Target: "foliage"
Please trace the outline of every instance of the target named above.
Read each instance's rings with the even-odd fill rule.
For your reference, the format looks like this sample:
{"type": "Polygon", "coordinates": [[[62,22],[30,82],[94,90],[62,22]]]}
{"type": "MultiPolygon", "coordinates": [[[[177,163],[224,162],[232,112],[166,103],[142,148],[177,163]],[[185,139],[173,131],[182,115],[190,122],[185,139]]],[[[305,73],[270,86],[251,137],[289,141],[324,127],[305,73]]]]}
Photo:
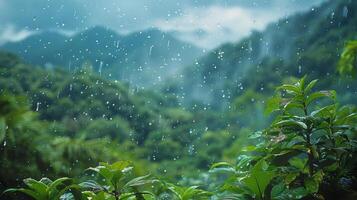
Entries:
{"type": "MultiPolygon", "coordinates": [[[[259,93],[270,95],[274,92],[274,87],[287,77],[299,77],[306,73],[312,78],[320,78],[320,87],[325,87],[337,90],[348,91],[348,87],[352,88],[356,87],[356,81],[350,83],[348,78],[337,76],[336,67],[339,61],[338,56],[347,40],[356,40],[357,29],[355,25],[357,21],[357,2],[349,0],[339,0],[337,1],[326,1],[321,5],[311,10],[284,18],[276,22],[269,24],[265,30],[258,32],[254,32],[247,37],[235,43],[224,44],[214,49],[203,56],[185,70],[183,80],[179,80],[183,88],[181,93],[190,94],[185,100],[196,99],[204,102],[217,110],[227,108],[234,98],[242,95],[248,90],[253,90],[259,93]],[[348,15],[344,15],[344,10],[348,10],[348,15]]],[[[356,102],[356,95],[349,97],[348,102],[356,102]]]]}
{"type": "Polygon", "coordinates": [[[268,110],[275,110],[278,114],[270,127],[265,130],[252,135],[255,141],[260,141],[253,146],[246,147],[248,154],[244,156],[240,156],[238,162],[235,166],[227,163],[218,163],[212,168],[227,171],[230,175],[220,189],[257,199],[300,199],[306,197],[310,199],[333,198],[331,193],[343,191],[347,194],[355,179],[354,175],[355,171],[357,143],[356,138],[357,111],[350,107],[339,107],[336,101],[336,95],[334,91],[312,91],[318,80],[306,83],[305,76],[294,85],[286,84],[281,86],[277,89],[281,96],[276,96],[274,100],[275,104],[270,104],[268,110]],[[348,180],[349,184],[340,186],[341,180],[348,180]],[[317,105],[320,108],[314,109],[317,105]]]}
{"type": "MultiPolygon", "coordinates": [[[[357,16],[356,11],[357,1],[342,0],[327,2],[308,12],[285,18],[276,23],[269,25],[265,31],[257,32],[237,43],[224,45],[206,54],[174,79],[164,82],[163,92],[147,90],[133,86],[132,82],[145,83],[152,78],[157,79],[156,70],[141,71],[136,67],[148,59],[145,47],[142,52],[137,47],[141,45],[149,47],[161,38],[161,33],[147,43],[147,33],[134,37],[142,42],[136,43],[127,51],[134,56],[121,55],[121,64],[115,57],[119,50],[115,45],[117,38],[110,30],[94,28],[75,36],[64,47],[60,37],[48,46],[48,37],[59,37],[55,35],[34,35],[33,45],[18,46],[21,50],[30,46],[37,51],[24,51],[30,62],[41,63],[60,63],[67,67],[33,66],[25,63],[13,54],[0,53],[0,192],[8,188],[26,187],[19,190],[10,190],[5,194],[8,199],[28,199],[21,196],[12,196],[10,192],[25,191],[39,198],[48,198],[51,193],[62,199],[84,198],[101,199],[206,199],[356,199],[356,107],[340,105],[356,104],[356,80],[352,80],[350,75],[355,68],[355,42],[349,42],[338,63],[338,57],[346,40],[355,40],[357,16]],[[40,178],[44,176],[56,181],[56,177],[74,177],[49,190],[52,181],[40,178]],[[307,83],[305,78],[298,81],[296,77],[308,72],[310,78],[320,78],[319,84],[315,81],[307,83]],[[281,82],[290,83],[278,88],[275,97],[267,101],[274,91],[275,85],[281,82]],[[337,62],[339,71],[349,73],[348,76],[338,76],[336,69],[337,62]],[[110,79],[130,79],[130,84],[110,79]],[[61,59],[52,47],[61,48],[61,59]],[[318,91],[322,88],[336,89],[338,95],[333,91],[318,91]],[[128,162],[114,163],[118,160],[131,160],[137,167],[128,162]],[[225,160],[216,164],[207,173],[206,168],[221,160],[225,160]],[[96,165],[101,161],[105,163],[85,171],[87,167],[96,165]],[[273,114],[269,117],[264,117],[264,105],[268,107],[265,114],[273,114]],[[251,132],[269,126],[264,131],[251,132]],[[36,48],[40,42],[45,49],[36,48]],[[143,72],[148,79],[140,79],[143,72]],[[103,71],[98,72],[102,64],[103,71]],[[35,185],[42,185],[39,190],[35,185]]],[[[154,46],[150,60],[171,57],[171,52],[160,52],[154,46]]],[[[194,56],[189,49],[178,48],[179,52],[194,56]]]]}
{"type": "Polygon", "coordinates": [[[357,41],[348,41],[346,45],[344,50],[341,56],[341,58],[338,64],[338,71],[342,74],[350,74],[355,76],[355,75],[357,72],[357,41]]]}
{"type": "Polygon", "coordinates": [[[173,73],[174,69],[190,64],[193,60],[201,55],[202,50],[191,44],[180,41],[168,33],[163,32],[157,29],[151,29],[144,31],[136,32],[126,35],[122,35],[106,27],[97,26],[91,27],[72,36],[68,36],[52,31],[47,31],[28,37],[21,41],[15,42],[10,42],[0,46],[0,48],[17,54],[33,65],[56,67],[72,71],[82,65],[90,71],[112,80],[119,80],[129,82],[135,86],[146,87],[154,87],[159,84],[173,73]]]}
{"type": "Polygon", "coordinates": [[[146,166],[140,171],[149,171],[156,175],[169,175],[171,180],[179,180],[183,174],[196,174],[195,170],[203,169],[220,159],[220,152],[210,159],[208,152],[215,152],[231,141],[229,137],[219,138],[220,131],[224,126],[223,120],[219,114],[206,110],[193,111],[180,107],[175,98],[169,95],[165,97],[152,91],[145,91],[137,89],[116,81],[110,81],[91,73],[85,69],[70,73],[58,69],[48,70],[26,64],[11,54],[0,53],[0,100],[1,104],[0,119],[0,158],[3,169],[0,173],[0,191],[6,188],[18,186],[28,174],[32,174],[34,179],[40,179],[42,173],[46,172],[47,176],[52,179],[61,176],[71,177],[79,175],[87,166],[96,165],[99,161],[113,162],[119,159],[125,160],[129,159],[139,165],[146,166]],[[194,146],[198,147],[199,140],[209,130],[209,135],[219,139],[219,145],[210,147],[200,145],[201,151],[191,150],[194,146]],[[199,157],[195,162],[191,162],[192,156],[199,157]],[[191,163],[190,168],[186,167],[187,163],[191,163]]]}
{"type": "Polygon", "coordinates": [[[204,191],[196,186],[183,187],[162,181],[156,178],[152,179],[150,175],[136,176],[133,165],[127,161],[122,161],[111,164],[103,163],[94,168],[89,168],[86,172],[87,180],[77,184],[71,179],[62,178],[52,182],[47,179],[36,181],[32,179],[24,179],[28,188],[6,190],[5,193],[14,192],[22,192],[36,199],[52,199],[56,196],[62,199],[95,199],[99,200],[132,199],[175,199],[179,200],[220,199],[251,199],[268,200],[291,199],[332,199],[343,193],[345,198],[351,198],[356,192],[353,186],[356,182],[356,170],[357,142],[356,138],[357,130],[357,113],[355,108],[346,106],[340,107],[337,103],[335,91],[313,91],[317,80],[306,83],[306,76],[294,84],[285,84],[277,88],[277,94],[270,102],[267,109],[277,113],[275,119],[269,128],[251,135],[250,139],[254,140],[253,145],[244,147],[235,165],[225,162],[220,162],[212,165],[210,172],[211,176],[215,174],[225,174],[225,180],[217,182],[215,189],[211,192],[204,191]]]}
{"type": "Polygon", "coordinates": [[[95,200],[114,200],[135,199],[139,200],[150,199],[164,199],[187,200],[201,200],[208,199],[211,195],[210,193],[200,189],[196,186],[187,187],[178,186],[160,181],[156,179],[149,179],[150,175],[140,176],[135,176],[134,168],[130,162],[126,161],[120,161],[112,164],[102,163],[98,166],[87,170],[95,172],[97,176],[96,180],[92,179],[87,180],[80,183],[75,183],[73,179],[66,178],[62,178],[52,181],[47,178],[43,178],[39,181],[34,180],[29,178],[24,180],[27,188],[13,189],[6,190],[3,195],[7,195],[10,193],[22,193],[37,200],[69,199],[82,200],[92,199],[95,200]]]}
{"type": "Polygon", "coordinates": [[[36,200],[40,200],[59,199],[67,193],[71,193],[75,198],[76,199],[81,199],[82,195],[80,191],[79,190],[79,186],[75,184],[74,183],[72,179],[68,178],[61,178],[54,181],[51,181],[51,180],[47,178],[43,178],[39,181],[29,178],[28,178],[24,180],[24,182],[27,187],[28,188],[14,189],[9,189],[4,192],[5,193],[16,192],[20,192],[25,194],[31,197],[36,200]]]}

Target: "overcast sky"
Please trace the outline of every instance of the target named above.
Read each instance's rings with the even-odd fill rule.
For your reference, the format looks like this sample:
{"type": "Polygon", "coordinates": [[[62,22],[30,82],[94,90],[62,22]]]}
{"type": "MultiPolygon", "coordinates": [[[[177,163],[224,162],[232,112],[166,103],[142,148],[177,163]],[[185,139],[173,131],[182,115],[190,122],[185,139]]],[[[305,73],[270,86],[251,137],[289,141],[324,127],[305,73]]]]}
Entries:
{"type": "Polygon", "coordinates": [[[247,35],[253,30],[262,30],[268,23],[296,12],[309,9],[313,6],[320,4],[323,0],[58,0],[57,0],[0,0],[0,43],[11,40],[18,40],[23,38],[34,32],[52,29],[73,32],[80,31],[87,27],[98,25],[106,26],[124,34],[153,27],[172,33],[181,40],[191,42],[201,47],[211,48],[228,41],[236,41],[247,35]]]}

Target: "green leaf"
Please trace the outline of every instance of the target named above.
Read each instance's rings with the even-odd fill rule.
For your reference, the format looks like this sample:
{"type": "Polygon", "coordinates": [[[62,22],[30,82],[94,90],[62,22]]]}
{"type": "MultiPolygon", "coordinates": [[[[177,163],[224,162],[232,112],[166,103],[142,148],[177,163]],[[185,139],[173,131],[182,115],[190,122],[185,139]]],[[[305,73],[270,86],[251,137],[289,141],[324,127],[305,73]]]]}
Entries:
{"type": "Polygon", "coordinates": [[[141,186],[142,185],[153,183],[153,181],[156,181],[154,180],[146,180],[150,175],[149,173],[148,175],[137,177],[131,180],[124,185],[124,188],[127,187],[141,186]]]}
{"type": "Polygon", "coordinates": [[[304,184],[307,190],[311,193],[317,193],[319,189],[319,187],[323,179],[324,174],[322,170],[321,170],[317,172],[313,175],[313,176],[305,180],[304,184]]]}
{"type": "Polygon", "coordinates": [[[306,100],[306,105],[309,105],[314,101],[320,98],[327,97],[332,98],[330,99],[335,100],[336,98],[336,92],[331,90],[332,91],[321,91],[313,93],[308,96],[306,100]]]}
{"type": "Polygon", "coordinates": [[[288,197],[290,197],[292,199],[301,199],[306,196],[308,195],[308,191],[303,187],[297,187],[299,188],[290,189],[288,192],[288,197]]]}
{"type": "Polygon", "coordinates": [[[258,148],[256,146],[250,145],[251,146],[246,146],[242,148],[242,151],[245,152],[251,152],[256,150],[258,148]]]}
{"type": "Polygon", "coordinates": [[[252,169],[247,177],[242,180],[246,187],[247,187],[255,194],[258,199],[263,199],[264,197],[265,190],[268,185],[270,182],[275,176],[275,172],[271,171],[267,171],[268,166],[265,160],[260,160],[252,169]]]}
{"type": "Polygon", "coordinates": [[[244,169],[242,168],[248,167],[251,161],[255,159],[251,156],[245,155],[240,155],[239,157],[238,155],[236,169],[239,170],[244,169]]]}
{"type": "Polygon", "coordinates": [[[64,177],[56,180],[51,183],[48,188],[49,196],[50,199],[55,199],[60,197],[65,191],[68,187],[72,185],[73,181],[71,178],[64,177]]]}
{"type": "Polygon", "coordinates": [[[6,132],[6,123],[5,118],[1,117],[0,120],[0,142],[3,142],[4,138],[5,140],[6,132]]]}
{"type": "Polygon", "coordinates": [[[180,200],[208,200],[211,195],[212,197],[212,193],[199,189],[198,190],[198,186],[192,186],[187,188],[183,187],[181,187],[171,184],[167,184],[170,186],[166,189],[168,189],[180,200]]]}
{"type": "Polygon", "coordinates": [[[216,168],[227,167],[234,168],[233,165],[227,162],[217,162],[219,163],[215,163],[209,168],[212,169],[216,168]]]}
{"type": "Polygon", "coordinates": [[[99,167],[91,168],[93,167],[87,169],[90,170],[91,170],[98,173],[100,175],[108,182],[110,182],[113,176],[113,173],[107,168],[103,166],[97,166],[99,167]]]}
{"type": "Polygon", "coordinates": [[[285,200],[284,191],[286,190],[286,186],[282,183],[280,183],[276,185],[272,188],[271,195],[271,199],[274,200],[285,200]]]}
{"type": "Polygon", "coordinates": [[[105,189],[102,186],[93,180],[89,180],[84,182],[83,182],[79,184],[79,186],[86,190],[99,191],[105,189]]]}
{"type": "Polygon", "coordinates": [[[198,186],[192,186],[188,188],[187,188],[181,196],[182,198],[182,200],[190,200],[194,199],[201,200],[206,199],[208,200],[209,198],[212,194],[208,192],[198,189],[198,186]]]}
{"type": "Polygon", "coordinates": [[[354,76],[356,76],[356,71],[357,49],[357,41],[348,41],[346,45],[340,59],[338,63],[338,69],[339,73],[344,74],[348,74],[354,76]]]}
{"type": "Polygon", "coordinates": [[[47,192],[48,186],[41,182],[30,178],[28,178],[24,180],[24,182],[29,188],[30,189],[37,193],[38,197],[42,199],[46,199],[47,197],[47,192]]]}
{"type": "Polygon", "coordinates": [[[314,117],[315,116],[329,116],[329,113],[334,110],[335,110],[336,106],[337,105],[330,105],[325,107],[324,107],[318,110],[316,110],[312,112],[311,113],[310,115],[314,117]]]}
{"type": "Polygon", "coordinates": [[[280,107],[281,97],[276,96],[276,97],[271,98],[267,101],[266,108],[265,107],[264,113],[265,115],[269,115],[271,113],[275,111],[278,111],[280,107]]]}
{"type": "Polygon", "coordinates": [[[301,94],[301,90],[302,91],[298,86],[295,85],[285,84],[277,88],[277,90],[284,90],[288,92],[288,93],[297,94],[301,94]]]}
{"type": "Polygon", "coordinates": [[[29,189],[19,188],[21,189],[10,189],[6,190],[3,192],[4,194],[9,193],[19,192],[27,195],[30,197],[31,197],[36,200],[49,200],[46,198],[44,198],[34,191],[33,191],[29,189]]]}
{"type": "Polygon", "coordinates": [[[279,183],[280,184],[276,185],[272,188],[271,199],[274,200],[290,200],[301,199],[307,195],[308,193],[304,187],[301,187],[290,189],[283,184],[279,183]]]}
{"type": "Polygon", "coordinates": [[[348,122],[351,121],[356,120],[357,118],[357,113],[351,113],[351,114],[345,117],[344,120],[348,122]]]}
{"type": "Polygon", "coordinates": [[[301,103],[297,103],[294,101],[290,101],[288,102],[284,105],[284,109],[287,110],[294,108],[298,108],[303,109],[304,107],[301,103]]]}
{"type": "Polygon", "coordinates": [[[307,75],[305,75],[299,80],[298,85],[300,86],[300,90],[303,91],[305,86],[305,82],[307,77],[307,75]]]}
{"type": "Polygon", "coordinates": [[[296,178],[297,177],[299,176],[299,173],[290,173],[286,175],[284,181],[286,185],[287,183],[287,185],[294,181],[296,178]]]}
{"type": "Polygon", "coordinates": [[[312,178],[309,178],[305,180],[304,183],[305,187],[309,193],[316,193],[318,191],[319,187],[319,183],[312,178]]]}
{"type": "Polygon", "coordinates": [[[317,79],[312,81],[306,86],[306,88],[304,90],[305,94],[309,93],[314,86],[315,86],[318,81],[317,79]]]}
{"type": "Polygon", "coordinates": [[[297,126],[304,129],[307,129],[307,125],[304,123],[299,121],[295,121],[295,120],[290,119],[288,120],[283,120],[278,122],[274,124],[274,126],[283,127],[290,127],[297,126]]]}
{"type": "Polygon", "coordinates": [[[302,172],[305,173],[307,172],[306,166],[308,159],[306,158],[294,157],[290,159],[289,162],[290,165],[297,168],[298,169],[302,172]]]}

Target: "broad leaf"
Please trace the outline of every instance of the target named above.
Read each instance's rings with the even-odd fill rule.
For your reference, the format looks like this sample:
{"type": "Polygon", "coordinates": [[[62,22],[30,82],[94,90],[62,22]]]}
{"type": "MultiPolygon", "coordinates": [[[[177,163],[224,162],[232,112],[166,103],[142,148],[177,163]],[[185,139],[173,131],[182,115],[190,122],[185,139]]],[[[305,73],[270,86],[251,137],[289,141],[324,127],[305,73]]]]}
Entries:
{"type": "Polygon", "coordinates": [[[256,198],[261,199],[265,198],[264,197],[265,190],[268,185],[270,182],[275,176],[275,172],[271,171],[267,171],[267,164],[265,160],[261,160],[254,166],[247,177],[243,179],[245,186],[249,188],[256,196],[256,198]]]}

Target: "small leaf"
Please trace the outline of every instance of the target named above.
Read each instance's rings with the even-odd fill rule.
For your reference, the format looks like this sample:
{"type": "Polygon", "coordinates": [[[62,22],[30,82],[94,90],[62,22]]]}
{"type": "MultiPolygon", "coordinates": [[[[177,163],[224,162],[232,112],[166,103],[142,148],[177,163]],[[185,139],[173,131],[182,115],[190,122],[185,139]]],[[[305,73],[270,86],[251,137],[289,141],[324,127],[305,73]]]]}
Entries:
{"type": "Polygon", "coordinates": [[[42,197],[38,195],[39,194],[31,190],[27,189],[19,188],[21,189],[9,189],[4,191],[3,194],[10,193],[19,192],[27,195],[31,197],[36,200],[47,200],[46,198],[42,198],[42,197]]]}
{"type": "Polygon", "coordinates": [[[277,88],[277,90],[284,90],[288,92],[289,93],[297,94],[301,94],[301,89],[297,86],[295,85],[285,84],[277,88]]]}
{"type": "Polygon", "coordinates": [[[308,178],[304,183],[305,187],[309,193],[315,193],[317,192],[319,188],[319,184],[312,178],[308,178]]]}
{"type": "Polygon", "coordinates": [[[284,181],[286,185],[287,183],[287,185],[294,181],[296,178],[297,176],[298,178],[299,173],[290,173],[286,175],[284,181]]]}
{"type": "Polygon", "coordinates": [[[233,168],[233,165],[227,162],[217,162],[219,163],[215,163],[209,168],[211,169],[223,167],[229,167],[233,168]]]}
{"type": "Polygon", "coordinates": [[[284,192],[286,190],[286,186],[282,183],[280,183],[276,185],[272,188],[271,193],[271,199],[276,200],[280,200],[281,198],[281,200],[285,199],[284,192]]]}
{"type": "Polygon", "coordinates": [[[294,167],[295,167],[301,171],[301,172],[305,173],[308,171],[304,168],[306,168],[306,166],[308,159],[306,158],[294,157],[289,160],[289,164],[294,167]]]}
{"type": "Polygon", "coordinates": [[[317,79],[312,81],[306,86],[306,88],[304,90],[305,94],[309,93],[314,86],[315,86],[318,81],[317,79]]]}
{"type": "Polygon", "coordinates": [[[276,96],[276,97],[271,98],[267,101],[266,108],[265,107],[264,113],[265,115],[269,115],[271,113],[275,111],[278,111],[280,107],[281,97],[276,96]]]}
{"type": "Polygon", "coordinates": [[[318,91],[320,92],[316,92],[309,95],[306,100],[306,105],[309,105],[314,101],[320,98],[327,97],[332,98],[330,99],[335,100],[336,96],[336,92],[334,91],[318,91]]]}
{"type": "Polygon", "coordinates": [[[314,117],[315,116],[323,115],[327,116],[326,115],[328,116],[331,111],[335,109],[336,105],[330,105],[325,107],[324,107],[318,110],[311,112],[311,114],[310,115],[314,117]]]}
{"type": "Polygon", "coordinates": [[[30,178],[28,178],[24,180],[24,183],[32,190],[40,194],[41,194],[45,195],[47,191],[48,186],[41,182],[30,178]]]}
{"type": "Polygon", "coordinates": [[[298,108],[303,109],[304,107],[301,103],[297,103],[294,101],[290,101],[284,105],[284,109],[287,110],[294,108],[298,108]]]}
{"type": "Polygon", "coordinates": [[[4,138],[5,140],[6,132],[6,125],[5,118],[1,117],[0,120],[0,142],[3,142],[4,138]]]}
{"type": "Polygon", "coordinates": [[[139,186],[151,183],[153,183],[154,180],[146,180],[150,175],[149,173],[148,175],[137,177],[131,180],[124,185],[124,189],[126,187],[130,187],[139,186]]]}
{"type": "Polygon", "coordinates": [[[94,191],[99,191],[104,189],[101,185],[96,182],[92,180],[88,180],[90,181],[86,181],[79,184],[79,186],[83,188],[84,189],[89,190],[87,189],[94,191]]]}
{"type": "Polygon", "coordinates": [[[268,185],[273,178],[275,177],[275,173],[272,171],[267,171],[267,164],[265,160],[260,160],[252,169],[247,177],[242,180],[249,189],[255,194],[256,194],[258,199],[262,199],[264,198],[265,190],[268,185]]]}
{"type": "Polygon", "coordinates": [[[299,80],[298,85],[300,86],[300,90],[303,91],[305,86],[305,82],[307,77],[307,75],[304,76],[299,80]]]}
{"type": "Polygon", "coordinates": [[[252,145],[248,146],[246,146],[242,148],[242,151],[245,152],[250,152],[256,150],[257,147],[252,145]]]}
{"type": "Polygon", "coordinates": [[[307,125],[304,123],[299,121],[291,120],[283,120],[281,121],[280,121],[274,124],[274,126],[282,127],[286,127],[297,126],[304,129],[307,129],[307,125]]]}

